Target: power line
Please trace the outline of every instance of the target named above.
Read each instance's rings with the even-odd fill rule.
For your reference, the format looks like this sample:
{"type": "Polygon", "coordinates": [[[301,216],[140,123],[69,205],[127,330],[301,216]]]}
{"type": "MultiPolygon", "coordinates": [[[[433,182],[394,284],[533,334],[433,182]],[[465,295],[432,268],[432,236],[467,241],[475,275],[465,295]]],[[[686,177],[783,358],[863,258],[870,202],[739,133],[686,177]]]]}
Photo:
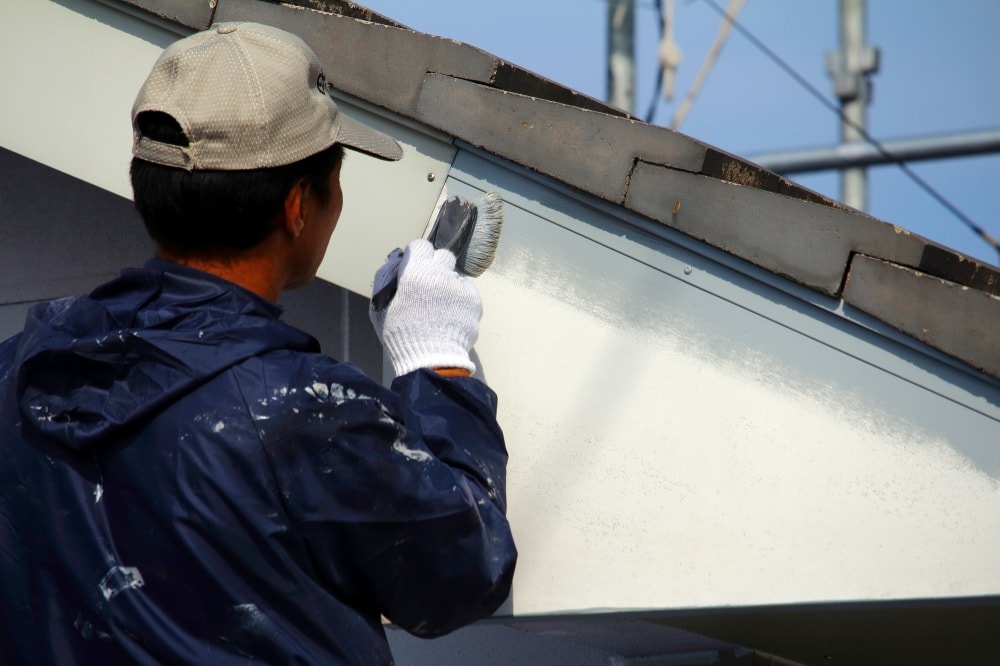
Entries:
{"type": "MultiPolygon", "coordinates": [[[[913,171],[906,162],[891,153],[862,127],[846,116],[838,106],[832,102],[820,91],[738,21],[732,17],[731,22],[732,26],[775,64],[789,75],[824,106],[838,116],[842,122],[852,127],[867,142],[873,146],[886,161],[896,164],[912,181],[957,218],[1000,254],[1000,243],[990,234],[976,223],[928,182],[913,171]]],[[[714,0],[704,0],[714,11],[724,18],[728,15],[714,0]]]]}

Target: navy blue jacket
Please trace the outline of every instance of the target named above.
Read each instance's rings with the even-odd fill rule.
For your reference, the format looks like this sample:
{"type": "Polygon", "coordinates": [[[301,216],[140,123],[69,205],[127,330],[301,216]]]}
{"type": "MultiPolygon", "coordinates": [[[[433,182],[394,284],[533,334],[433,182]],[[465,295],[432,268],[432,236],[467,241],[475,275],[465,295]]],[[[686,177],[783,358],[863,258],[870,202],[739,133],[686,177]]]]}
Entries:
{"type": "Polygon", "coordinates": [[[495,394],[474,378],[445,379],[425,369],[398,378],[389,391],[350,366],[321,354],[313,338],[279,320],[280,309],[229,282],[167,262],[154,260],[89,294],[35,306],[22,333],[0,345],[0,664],[331,664],[391,664],[380,616],[419,636],[437,636],[492,613],[508,596],[516,555],[505,513],[505,445],[495,418],[495,394]]]}

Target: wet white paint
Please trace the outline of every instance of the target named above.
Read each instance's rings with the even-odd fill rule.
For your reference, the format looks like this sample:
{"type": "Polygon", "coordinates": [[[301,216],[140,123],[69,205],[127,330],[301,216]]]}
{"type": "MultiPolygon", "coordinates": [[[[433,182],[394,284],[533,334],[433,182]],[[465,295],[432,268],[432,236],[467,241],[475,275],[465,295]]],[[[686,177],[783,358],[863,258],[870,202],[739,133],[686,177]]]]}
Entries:
{"type": "MultiPolygon", "coordinates": [[[[531,261],[506,262],[503,255],[478,281],[485,312],[476,348],[486,380],[500,397],[499,414],[510,454],[508,488],[509,512],[520,554],[513,598],[515,615],[621,610],[988,595],[1000,592],[1000,479],[989,470],[1000,467],[1000,451],[967,458],[958,424],[981,440],[996,442],[1000,429],[995,419],[881,371],[878,366],[800,336],[791,328],[759,318],[740,305],[715,301],[717,310],[729,313],[708,328],[700,310],[714,298],[654,269],[558,229],[545,241],[544,221],[536,220],[522,239],[531,261]],[[870,386],[884,386],[907,397],[886,408],[870,386]],[[826,379],[837,367],[848,367],[856,385],[826,379]],[[767,335],[755,339],[751,323],[767,335]]],[[[517,218],[508,216],[500,249],[519,252],[517,218]]]]}

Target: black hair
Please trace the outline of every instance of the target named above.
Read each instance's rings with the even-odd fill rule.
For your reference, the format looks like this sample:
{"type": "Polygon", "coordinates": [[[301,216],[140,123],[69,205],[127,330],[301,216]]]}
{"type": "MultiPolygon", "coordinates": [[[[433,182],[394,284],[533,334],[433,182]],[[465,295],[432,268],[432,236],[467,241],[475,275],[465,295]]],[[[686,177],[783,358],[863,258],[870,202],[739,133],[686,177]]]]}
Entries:
{"type": "MultiPolygon", "coordinates": [[[[343,160],[344,150],[340,144],[335,145],[295,163],[277,167],[236,171],[204,170],[188,171],[133,158],[130,173],[135,205],[151,237],[161,248],[180,253],[224,253],[249,249],[259,244],[274,231],[275,220],[291,188],[304,177],[312,190],[325,205],[330,199],[329,178],[343,160]]],[[[140,134],[158,141],[187,147],[188,140],[177,121],[171,115],[150,110],[139,115],[137,124],[140,134]]]]}

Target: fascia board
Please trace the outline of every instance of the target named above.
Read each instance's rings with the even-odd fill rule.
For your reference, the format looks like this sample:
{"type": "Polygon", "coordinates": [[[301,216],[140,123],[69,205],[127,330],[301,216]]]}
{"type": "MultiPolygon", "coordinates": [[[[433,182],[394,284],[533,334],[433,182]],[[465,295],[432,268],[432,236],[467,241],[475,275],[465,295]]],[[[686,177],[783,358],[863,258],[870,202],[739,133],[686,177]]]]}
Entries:
{"type": "Polygon", "coordinates": [[[1000,327],[1000,297],[932,276],[893,262],[859,254],[852,259],[843,295],[846,303],[890,325],[912,337],[963,361],[971,366],[999,379],[1000,339],[996,334],[1000,327]]]}
{"type": "Polygon", "coordinates": [[[926,239],[857,212],[818,204],[766,191],[640,161],[632,172],[625,207],[777,274],[831,296],[839,296],[852,253],[862,251],[907,265],[917,265],[924,253],[926,239]]]}
{"type": "Polygon", "coordinates": [[[501,156],[581,190],[618,204],[624,200],[632,167],[638,157],[686,171],[699,172],[704,164],[707,149],[705,145],[663,128],[654,127],[641,122],[496,89],[450,76],[430,73],[424,80],[416,110],[418,120],[489,152],[501,156]],[[664,133],[672,134],[671,140],[664,140],[664,133]]]}

